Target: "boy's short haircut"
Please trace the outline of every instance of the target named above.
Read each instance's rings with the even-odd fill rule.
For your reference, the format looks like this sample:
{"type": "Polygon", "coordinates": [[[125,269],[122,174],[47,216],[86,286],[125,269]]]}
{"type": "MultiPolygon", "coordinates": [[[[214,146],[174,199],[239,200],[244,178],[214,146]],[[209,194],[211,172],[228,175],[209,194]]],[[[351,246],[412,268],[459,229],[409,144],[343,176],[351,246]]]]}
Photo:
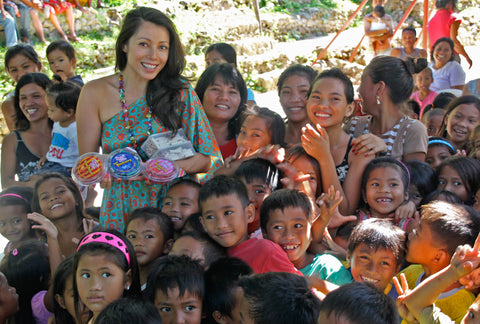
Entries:
{"type": "Polygon", "coordinates": [[[130,222],[136,219],[141,219],[146,222],[153,219],[157,222],[163,235],[164,242],[174,238],[174,227],[173,223],[167,214],[163,213],[160,209],[153,207],[143,207],[134,210],[130,215],[127,220],[125,227],[125,233],[127,229],[130,222]]]}
{"type": "Polygon", "coordinates": [[[362,244],[362,243],[376,250],[380,248],[392,251],[393,254],[396,260],[396,266],[400,265],[405,254],[405,244],[406,236],[404,231],[395,225],[389,220],[372,218],[360,222],[351,233],[350,240],[347,250],[348,254],[351,256],[358,245],[362,244]]]}
{"type": "MultiPolygon", "coordinates": [[[[362,324],[366,323],[373,324],[395,324],[400,323],[398,313],[396,307],[391,298],[380,291],[371,284],[362,282],[354,282],[342,286],[328,294],[322,302],[320,309],[320,314],[325,313],[327,317],[334,316],[337,321],[343,320],[353,324],[362,324]]],[[[320,321],[317,324],[328,324],[320,321]]]]}
{"type": "Polygon", "coordinates": [[[317,323],[320,307],[320,301],[312,292],[305,278],[292,273],[278,272],[269,272],[250,276],[241,277],[238,285],[242,287],[244,293],[244,297],[247,301],[249,306],[249,317],[253,319],[254,323],[263,324],[289,324],[293,323],[312,324],[317,323]]]}
{"type": "Polygon", "coordinates": [[[411,26],[409,26],[405,28],[402,31],[402,33],[410,31],[411,32],[415,35],[416,38],[417,33],[415,28],[411,26]]]}
{"type": "Polygon", "coordinates": [[[234,176],[219,175],[214,177],[210,180],[205,183],[200,190],[199,195],[199,207],[202,211],[202,203],[204,202],[213,196],[218,198],[232,194],[236,195],[240,201],[244,209],[249,205],[248,193],[245,184],[241,180],[234,176]]]}
{"type": "Polygon", "coordinates": [[[253,269],[246,263],[240,259],[232,257],[224,257],[212,263],[210,267],[205,273],[205,286],[206,288],[205,307],[207,318],[211,319],[213,324],[212,314],[215,310],[221,314],[232,318],[232,311],[235,306],[235,288],[239,287],[238,283],[241,276],[248,276],[254,274],[253,269]]]}
{"type": "Polygon", "coordinates": [[[235,176],[241,178],[245,178],[246,182],[249,183],[255,179],[259,179],[264,182],[272,191],[276,190],[280,184],[280,171],[274,164],[269,161],[265,159],[259,158],[255,158],[244,161],[235,172],[235,176]]]}
{"type": "Polygon", "coordinates": [[[273,211],[278,209],[283,211],[288,207],[297,207],[301,208],[304,213],[307,220],[311,222],[313,219],[313,208],[311,200],[307,196],[306,194],[295,189],[281,189],[274,192],[265,198],[260,208],[260,222],[262,231],[267,232],[267,225],[270,215],[273,211]]]}
{"type": "Polygon", "coordinates": [[[459,204],[453,204],[442,201],[434,201],[422,206],[421,212],[420,225],[427,224],[431,232],[434,242],[446,246],[447,253],[452,256],[459,245],[470,244],[468,245],[473,246],[479,231],[478,220],[478,213],[468,206],[459,204]]]}
{"type": "Polygon", "coordinates": [[[219,259],[227,255],[226,249],[219,244],[208,235],[209,234],[194,231],[190,231],[181,234],[177,239],[177,240],[183,237],[190,237],[197,241],[203,243],[204,249],[204,267],[207,268],[213,263],[219,259]]]}
{"type": "Polygon", "coordinates": [[[166,296],[168,296],[168,290],[172,290],[178,288],[180,298],[187,292],[203,300],[205,295],[204,270],[198,261],[194,260],[187,256],[183,255],[179,256],[173,255],[166,255],[157,259],[153,265],[152,270],[148,276],[146,289],[145,292],[146,299],[151,302],[155,301],[156,292],[159,290],[166,296]]]}
{"type": "Polygon", "coordinates": [[[386,14],[385,9],[383,6],[379,5],[374,8],[374,12],[381,18],[383,18],[385,15],[386,14]]]}
{"type": "Polygon", "coordinates": [[[162,324],[162,319],[159,312],[152,303],[140,299],[126,298],[121,298],[112,302],[100,313],[95,321],[95,324],[116,324],[121,323],[138,324],[142,324],[146,323],[151,324],[162,324]]]}
{"type": "Polygon", "coordinates": [[[170,187],[169,186],[169,190],[174,187],[178,185],[184,184],[197,189],[199,190],[201,188],[201,184],[191,179],[185,178],[180,178],[180,179],[172,183],[170,187]]]}
{"type": "Polygon", "coordinates": [[[63,40],[56,40],[51,43],[47,46],[46,53],[47,57],[52,51],[57,50],[59,50],[65,54],[68,58],[70,60],[71,60],[75,58],[75,50],[73,46],[67,41],[63,40]]]}

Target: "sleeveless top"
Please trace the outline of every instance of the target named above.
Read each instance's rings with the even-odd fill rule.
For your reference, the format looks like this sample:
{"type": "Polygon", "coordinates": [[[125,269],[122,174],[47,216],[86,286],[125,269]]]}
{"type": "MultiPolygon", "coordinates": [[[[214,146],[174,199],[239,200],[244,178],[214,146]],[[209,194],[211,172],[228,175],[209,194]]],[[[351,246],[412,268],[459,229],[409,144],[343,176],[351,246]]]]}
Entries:
{"type": "Polygon", "coordinates": [[[421,54],[419,49],[418,48],[414,48],[414,52],[409,54],[406,53],[404,47],[400,48],[400,52],[399,57],[400,59],[405,60],[409,57],[414,58],[421,58],[421,54]]]}
{"type": "MultiPolygon", "coordinates": [[[[100,223],[103,228],[112,228],[123,232],[129,215],[134,210],[141,207],[162,207],[165,195],[172,182],[164,184],[142,181],[113,180],[111,186],[105,189],[100,214],[100,223]]],[[[203,154],[210,157],[210,169],[208,173],[199,173],[194,176],[194,180],[203,183],[213,176],[213,172],[223,164],[221,154],[213,133],[200,101],[190,84],[185,84],[185,88],[180,92],[181,110],[177,112],[181,117],[182,127],[186,136],[191,142],[196,152],[203,154]]],[[[103,153],[108,154],[117,149],[127,147],[128,143],[127,138],[128,134],[125,128],[125,123],[122,110],[103,124],[101,142],[103,153]]],[[[129,118],[135,122],[134,135],[140,146],[146,140],[148,125],[146,115],[148,110],[147,99],[143,96],[128,107],[129,118]]],[[[168,131],[157,117],[152,116],[151,123],[153,134],[168,131]]]]}
{"type": "Polygon", "coordinates": [[[349,141],[347,145],[347,149],[342,162],[338,165],[336,167],[336,172],[340,182],[342,185],[344,181],[349,168],[348,162],[348,158],[352,145],[351,143],[354,137],[351,134],[350,137],[349,141]]]}
{"type": "Polygon", "coordinates": [[[17,143],[15,152],[16,158],[16,162],[15,171],[20,181],[24,182],[28,181],[30,176],[36,173],[37,169],[37,164],[40,158],[31,152],[29,148],[27,147],[20,134],[20,132],[15,130],[14,133],[17,139],[17,143]]]}

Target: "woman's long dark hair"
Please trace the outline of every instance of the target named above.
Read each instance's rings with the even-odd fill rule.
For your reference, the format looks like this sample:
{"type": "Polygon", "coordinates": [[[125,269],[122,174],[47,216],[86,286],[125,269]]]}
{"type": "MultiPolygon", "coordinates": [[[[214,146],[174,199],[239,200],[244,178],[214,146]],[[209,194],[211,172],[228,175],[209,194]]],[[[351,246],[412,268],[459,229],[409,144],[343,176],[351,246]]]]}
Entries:
{"type": "Polygon", "coordinates": [[[128,12],[125,18],[120,32],[116,42],[116,70],[123,71],[127,63],[127,54],[124,49],[130,39],[138,30],[143,22],[150,22],[156,25],[166,28],[169,34],[170,41],[168,59],[165,65],[155,78],[148,83],[146,95],[147,104],[152,107],[153,114],[158,117],[165,127],[175,132],[177,129],[181,128],[181,118],[179,113],[182,107],[182,103],[180,99],[180,92],[187,87],[181,79],[185,79],[181,74],[185,67],[186,63],[184,50],[173,22],[164,14],[157,9],[145,7],[139,7],[128,12]]]}

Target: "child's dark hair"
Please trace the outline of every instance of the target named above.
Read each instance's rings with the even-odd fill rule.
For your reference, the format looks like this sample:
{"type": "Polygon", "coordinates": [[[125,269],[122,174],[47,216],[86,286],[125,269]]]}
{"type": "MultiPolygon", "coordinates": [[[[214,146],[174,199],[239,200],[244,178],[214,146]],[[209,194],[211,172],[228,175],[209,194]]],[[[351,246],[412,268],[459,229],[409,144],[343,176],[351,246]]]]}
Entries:
{"type": "Polygon", "coordinates": [[[138,324],[162,324],[162,319],[159,312],[152,303],[140,299],[122,298],[116,300],[111,303],[99,314],[94,323],[95,324],[117,324],[121,323],[138,324]]]}
{"type": "Polygon", "coordinates": [[[428,138],[428,148],[432,147],[441,146],[445,146],[448,150],[449,152],[452,156],[456,154],[456,149],[455,145],[448,140],[444,138],[440,137],[433,137],[433,136],[428,138]]]}
{"type": "MultiPolygon", "coordinates": [[[[410,174],[411,184],[415,186],[419,193],[422,198],[421,204],[423,203],[423,199],[431,192],[437,188],[437,179],[435,170],[428,164],[424,162],[416,160],[405,162],[405,164],[408,169],[410,174]]],[[[410,194],[410,198],[412,198],[410,194]]]]}
{"type": "Polygon", "coordinates": [[[445,245],[445,250],[451,257],[459,245],[470,244],[468,245],[473,246],[479,231],[478,220],[478,214],[471,207],[459,204],[453,204],[442,201],[434,201],[423,206],[421,212],[420,225],[426,224],[428,225],[435,245],[445,245]]]}
{"type": "Polygon", "coordinates": [[[272,191],[276,190],[280,185],[280,177],[281,179],[280,171],[274,164],[269,161],[265,159],[259,158],[253,158],[255,159],[250,159],[243,162],[241,164],[235,172],[235,176],[239,178],[244,178],[247,183],[251,183],[253,181],[258,179],[265,183],[272,191]]]}
{"type": "Polygon", "coordinates": [[[467,192],[471,194],[468,200],[464,201],[465,204],[472,205],[474,202],[474,196],[477,191],[480,187],[480,162],[474,158],[462,156],[453,156],[443,161],[438,167],[437,170],[437,176],[440,174],[444,167],[448,166],[454,169],[458,174],[465,187],[467,192]]]}
{"type": "Polygon", "coordinates": [[[69,60],[75,59],[75,50],[73,46],[67,41],[63,40],[56,40],[49,44],[46,49],[46,56],[48,56],[52,51],[57,50],[61,51],[62,52],[67,56],[69,60]]]}
{"type": "Polygon", "coordinates": [[[191,231],[183,233],[177,238],[177,240],[183,237],[190,237],[197,241],[202,243],[204,251],[203,253],[204,259],[204,265],[203,263],[204,268],[208,268],[212,263],[225,256],[226,256],[226,249],[219,244],[214,240],[207,234],[203,232],[191,231]]]}
{"type": "Polygon", "coordinates": [[[354,100],[354,90],[353,85],[349,77],[341,70],[337,68],[332,68],[332,69],[321,72],[314,80],[311,84],[308,94],[309,97],[311,93],[314,85],[318,80],[325,78],[332,78],[337,79],[343,83],[346,100],[348,104],[352,103],[354,100]]]}
{"type": "Polygon", "coordinates": [[[306,78],[309,82],[311,85],[317,74],[318,74],[316,70],[309,66],[298,64],[293,64],[287,68],[281,73],[279,79],[278,77],[277,85],[278,95],[280,96],[283,85],[288,78],[295,75],[301,76],[306,78]]]}
{"type": "Polygon", "coordinates": [[[202,225],[200,220],[201,214],[199,211],[198,213],[194,213],[189,216],[185,222],[183,227],[181,231],[181,234],[186,233],[192,231],[199,233],[207,234],[206,233],[206,232],[202,225]]]}
{"type": "Polygon", "coordinates": [[[203,300],[205,293],[204,270],[198,261],[194,260],[187,256],[181,255],[182,256],[168,255],[157,259],[147,279],[147,286],[145,292],[145,296],[148,301],[154,302],[156,293],[159,289],[164,295],[168,296],[168,290],[172,290],[178,288],[180,297],[184,295],[187,292],[203,300]]]}
{"type": "Polygon", "coordinates": [[[433,45],[432,48],[430,55],[430,58],[431,62],[435,62],[434,55],[435,50],[438,45],[442,42],[444,42],[448,43],[451,49],[451,56],[449,59],[449,61],[453,61],[455,57],[454,47],[454,43],[452,39],[448,37],[442,37],[438,39],[437,39],[433,45]]]}
{"type": "Polygon", "coordinates": [[[361,189],[364,194],[365,192],[368,180],[372,171],[378,168],[384,168],[389,167],[395,169],[399,173],[404,187],[404,192],[408,193],[409,186],[410,180],[410,175],[408,170],[406,166],[400,161],[391,157],[379,157],[381,158],[376,158],[369,162],[364,171],[362,178],[361,185],[361,189]]]}
{"type": "Polygon", "coordinates": [[[282,146],[284,145],[285,129],[285,125],[281,116],[272,110],[268,108],[264,107],[255,106],[252,108],[248,108],[242,113],[240,125],[242,125],[247,117],[251,116],[255,116],[264,119],[266,123],[267,129],[270,133],[271,137],[271,144],[277,144],[282,146]]]}
{"type": "Polygon", "coordinates": [[[435,98],[432,103],[433,107],[434,108],[438,108],[445,109],[453,99],[457,98],[455,95],[449,92],[440,92],[435,98]]]}
{"type": "Polygon", "coordinates": [[[89,216],[97,221],[99,221],[100,213],[101,208],[100,207],[92,206],[90,207],[86,207],[85,210],[85,215],[88,216],[89,216]]]}
{"type": "Polygon", "coordinates": [[[420,111],[421,109],[420,105],[417,101],[413,99],[409,99],[407,102],[407,106],[411,112],[412,112],[418,116],[420,115],[420,111]]]}
{"type": "Polygon", "coordinates": [[[186,185],[190,186],[199,190],[202,186],[201,184],[194,180],[187,178],[180,178],[172,183],[169,188],[169,190],[174,187],[178,185],[186,185]]]}
{"type": "Polygon", "coordinates": [[[163,213],[160,209],[153,207],[143,207],[134,210],[129,216],[125,225],[125,233],[127,230],[129,225],[132,221],[136,219],[140,219],[146,222],[150,220],[155,220],[159,226],[163,236],[164,243],[169,240],[173,240],[174,236],[174,227],[173,223],[167,214],[163,213]]]}
{"type": "Polygon", "coordinates": [[[213,196],[218,198],[232,194],[236,195],[240,201],[243,208],[247,207],[249,203],[248,193],[245,184],[241,180],[234,176],[218,175],[206,182],[202,187],[199,192],[199,207],[202,211],[202,203],[213,196]]]}
{"type": "Polygon", "coordinates": [[[380,5],[376,6],[373,10],[380,18],[384,17],[386,12],[385,13],[385,8],[383,6],[380,5]]]}
{"type": "Polygon", "coordinates": [[[40,199],[38,191],[41,184],[48,180],[56,178],[62,180],[67,188],[72,193],[75,200],[75,211],[79,225],[79,230],[83,232],[82,222],[84,215],[84,204],[82,196],[77,186],[73,180],[62,175],[58,173],[52,173],[46,173],[39,175],[34,187],[32,202],[32,211],[35,212],[42,213],[40,206],[40,199]]]}
{"type": "Polygon", "coordinates": [[[205,92],[209,86],[213,85],[217,78],[217,77],[225,83],[231,85],[239,91],[240,97],[240,102],[236,114],[228,121],[228,139],[232,139],[238,134],[240,126],[240,117],[247,106],[247,98],[248,100],[247,88],[244,80],[240,73],[235,67],[228,63],[216,63],[209,66],[201,75],[196,85],[195,90],[201,102],[203,102],[205,92]]]}
{"type": "Polygon", "coordinates": [[[30,123],[29,121],[22,111],[20,107],[20,90],[25,86],[32,83],[37,85],[46,91],[46,89],[53,83],[45,74],[36,72],[34,73],[29,73],[22,76],[19,80],[15,88],[14,102],[14,106],[16,115],[16,119],[15,126],[17,130],[22,131],[28,130],[30,127],[30,123]]]}
{"type": "Polygon", "coordinates": [[[380,219],[372,218],[360,222],[355,228],[351,234],[347,252],[351,258],[355,249],[361,244],[366,244],[369,248],[377,250],[380,248],[390,250],[393,254],[396,260],[396,266],[400,265],[405,254],[405,243],[406,237],[404,231],[387,219],[380,219]]]}
{"type": "Polygon", "coordinates": [[[206,49],[205,54],[205,55],[213,51],[215,51],[219,53],[225,61],[229,64],[233,64],[237,67],[237,61],[236,52],[234,48],[230,45],[226,43],[216,43],[211,45],[206,49]]]}
{"type": "Polygon", "coordinates": [[[47,95],[55,97],[55,106],[67,112],[71,111],[75,112],[79,96],[81,91],[81,87],[77,83],[70,81],[62,81],[53,84],[47,88],[47,95]]]}
{"type": "Polygon", "coordinates": [[[338,227],[335,232],[335,238],[341,238],[348,242],[353,231],[357,224],[357,222],[355,221],[351,221],[343,224],[338,227]]]}
{"type": "Polygon", "coordinates": [[[439,200],[454,204],[461,204],[463,203],[461,199],[454,193],[450,191],[436,189],[428,194],[424,199],[422,203],[423,204],[427,204],[431,202],[439,200]]]}
{"type": "Polygon", "coordinates": [[[366,323],[375,324],[399,324],[400,322],[396,306],[391,298],[380,291],[376,287],[369,283],[359,282],[353,282],[342,286],[328,294],[322,302],[320,309],[320,314],[325,314],[332,323],[342,320],[352,324],[362,324],[366,323]],[[331,318],[332,314],[335,318],[331,318]]]}
{"type": "Polygon", "coordinates": [[[449,116],[453,111],[455,109],[459,106],[463,104],[473,104],[479,112],[480,115],[480,99],[479,99],[473,95],[465,95],[454,99],[450,102],[446,108],[446,110],[442,123],[441,127],[439,131],[439,136],[446,138],[448,134],[447,133],[447,123],[449,116]]]}
{"type": "Polygon", "coordinates": [[[38,55],[33,47],[29,45],[23,44],[16,44],[8,49],[5,55],[4,62],[5,69],[8,71],[9,69],[9,64],[11,59],[18,55],[22,55],[24,56],[38,66],[41,66],[41,62],[38,55]]]}
{"type": "Polygon", "coordinates": [[[415,28],[411,26],[409,26],[407,27],[402,29],[402,33],[407,32],[412,32],[416,38],[417,33],[415,28]]]}
{"type": "Polygon", "coordinates": [[[141,298],[141,289],[138,264],[135,252],[133,247],[129,240],[121,233],[115,230],[108,229],[110,230],[95,231],[88,234],[83,237],[78,246],[74,256],[73,271],[74,300],[76,307],[76,315],[78,320],[80,310],[78,309],[79,301],[79,297],[76,279],[76,273],[80,259],[85,255],[96,256],[102,255],[110,261],[114,263],[126,274],[130,269],[131,283],[129,289],[124,291],[123,297],[137,298],[141,298]],[[108,236],[113,236],[120,240],[125,246],[125,252],[121,250],[118,246],[103,242],[108,239],[108,236]],[[127,260],[125,253],[128,254],[129,260],[127,260]],[[104,240],[100,240],[103,236],[104,240]]]}
{"type": "Polygon", "coordinates": [[[289,207],[299,207],[303,212],[306,218],[311,223],[313,219],[313,206],[311,201],[306,194],[295,189],[281,189],[274,192],[265,198],[260,208],[260,222],[262,231],[267,232],[267,224],[271,213],[275,210],[279,210],[283,211],[289,207]]]}
{"type": "MultiPolygon", "coordinates": [[[[53,296],[59,295],[62,299],[65,296],[66,284],[69,279],[73,280],[73,255],[67,258],[60,263],[57,268],[54,275],[53,282],[53,296]]],[[[54,313],[55,323],[61,324],[64,323],[75,323],[75,320],[70,313],[57,302],[56,298],[54,298],[53,311],[54,313]]]]}
{"type": "Polygon", "coordinates": [[[294,323],[311,324],[316,324],[320,308],[320,301],[311,290],[305,278],[292,273],[274,272],[268,272],[251,276],[244,276],[240,278],[239,284],[242,288],[244,293],[244,297],[247,301],[249,306],[249,317],[253,319],[254,323],[265,323],[288,324],[294,323]]]}
{"type": "Polygon", "coordinates": [[[212,263],[210,267],[205,273],[205,280],[206,294],[204,307],[208,322],[215,323],[212,313],[216,311],[220,313],[220,315],[232,318],[232,311],[235,306],[235,290],[238,286],[239,277],[251,275],[254,273],[252,268],[242,260],[234,257],[224,257],[212,263]]]}
{"type": "Polygon", "coordinates": [[[21,186],[13,186],[3,190],[0,194],[0,206],[7,206],[16,205],[23,206],[25,213],[31,213],[32,211],[31,207],[31,203],[33,195],[33,188],[29,187],[21,186]]]}
{"type": "Polygon", "coordinates": [[[49,286],[50,274],[50,268],[47,249],[43,242],[33,239],[23,243],[17,248],[5,256],[0,266],[0,271],[4,273],[7,278],[9,284],[15,288],[19,296],[18,302],[19,310],[13,317],[14,323],[31,324],[36,323],[32,313],[31,300],[34,295],[43,290],[47,290],[49,286]]]}

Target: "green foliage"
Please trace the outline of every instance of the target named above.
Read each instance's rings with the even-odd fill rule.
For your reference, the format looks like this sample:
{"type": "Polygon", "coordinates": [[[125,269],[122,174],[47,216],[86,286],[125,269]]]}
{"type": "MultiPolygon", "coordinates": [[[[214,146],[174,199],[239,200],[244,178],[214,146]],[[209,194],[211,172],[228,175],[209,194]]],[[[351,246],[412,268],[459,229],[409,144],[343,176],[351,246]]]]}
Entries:
{"type": "Polygon", "coordinates": [[[251,73],[248,73],[245,79],[245,81],[247,88],[263,93],[266,92],[266,89],[258,84],[258,80],[257,80],[253,78],[252,77],[251,73]]]}
{"type": "Polygon", "coordinates": [[[103,2],[106,6],[111,7],[127,6],[132,6],[136,5],[136,1],[134,0],[103,0],[103,2]]]}
{"type": "Polygon", "coordinates": [[[300,13],[303,9],[314,8],[332,9],[337,7],[335,0],[312,0],[308,3],[301,3],[295,0],[275,0],[271,1],[265,0],[260,0],[259,4],[260,8],[265,8],[272,11],[277,12],[282,12],[286,13],[295,14],[300,13]]]}

